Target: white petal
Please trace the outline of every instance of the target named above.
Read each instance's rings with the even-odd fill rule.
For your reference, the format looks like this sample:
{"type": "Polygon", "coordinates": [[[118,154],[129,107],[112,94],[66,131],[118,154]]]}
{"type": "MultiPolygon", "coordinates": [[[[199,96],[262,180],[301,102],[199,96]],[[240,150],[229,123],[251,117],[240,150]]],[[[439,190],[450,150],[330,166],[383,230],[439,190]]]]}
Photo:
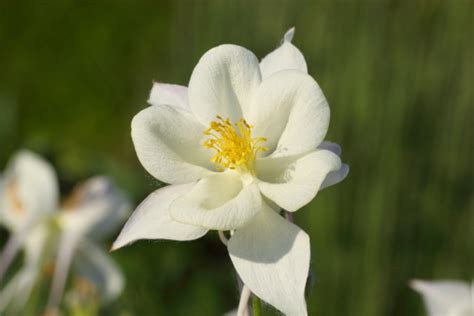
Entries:
{"type": "Polygon", "coordinates": [[[321,185],[319,190],[321,190],[330,186],[337,184],[342,181],[346,178],[349,172],[349,166],[346,164],[341,164],[341,168],[338,170],[328,173],[326,177],[321,185]]]}
{"type": "Polygon", "coordinates": [[[285,33],[282,41],[284,41],[291,42],[293,39],[295,31],[295,27],[290,28],[286,33],[285,33]]]}
{"type": "MultiPolygon", "coordinates": [[[[344,180],[347,176],[349,172],[349,166],[346,164],[342,164],[340,169],[329,173],[321,185],[320,190],[336,184],[344,180]]],[[[328,150],[334,153],[340,157],[342,153],[341,146],[336,143],[328,141],[323,141],[318,147],[318,149],[323,149],[328,150]]]]}
{"type": "Polygon", "coordinates": [[[6,272],[22,247],[26,249],[26,256],[25,261],[27,265],[30,260],[32,256],[32,251],[37,252],[43,250],[42,243],[44,242],[43,233],[44,227],[38,220],[33,223],[30,223],[11,233],[9,238],[3,248],[0,254],[0,284],[6,272]],[[38,246],[35,250],[31,249],[31,246],[38,246]]]}
{"type": "Polygon", "coordinates": [[[131,207],[126,195],[112,183],[110,179],[102,176],[96,176],[78,185],[73,191],[65,202],[63,206],[65,210],[59,214],[59,223],[65,234],[73,234],[98,238],[105,237],[113,231],[128,217],[131,207]]]}
{"type": "Polygon", "coordinates": [[[21,234],[17,233],[13,233],[9,238],[1,251],[0,256],[0,282],[2,281],[8,269],[19,252],[24,242],[25,237],[26,237],[24,233],[21,234]]]}
{"type": "Polygon", "coordinates": [[[8,165],[5,174],[3,189],[0,193],[2,197],[0,200],[3,204],[3,220],[9,229],[17,230],[44,216],[47,216],[57,210],[58,196],[58,187],[57,178],[54,170],[50,164],[37,155],[29,151],[23,150],[14,156],[8,165]]]}
{"type": "Polygon", "coordinates": [[[137,155],[144,168],[157,179],[167,183],[175,184],[192,182],[212,173],[208,168],[212,168],[211,162],[212,152],[201,145],[204,141],[203,132],[206,128],[197,121],[191,113],[176,107],[161,105],[148,107],[136,115],[132,122],[132,137],[137,155]]]}
{"type": "Polygon", "coordinates": [[[38,266],[41,262],[41,260],[49,250],[47,246],[48,238],[54,233],[49,225],[48,227],[49,222],[43,222],[30,229],[24,243],[24,265],[38,266]]]}
{"type": "Polygon", "coordinates": [[[189,85],[189,101],[192,110],[203,124],[207,126],[212,121],[216,121],[216,115],[220,115],[224,118],[228,118],[235,122],[242,118],[247,111],[250,104],[251,97],[253,92],[260,82],[261,78],[258,60],[254,54],[248,50],[242,47],[234,45],[222,45],[212,49],[205,53],[196,66],[192,74],[189,85]]]}
{"type": "Polygon", "coordinates": [[[422,295],[431,316],[444,316],[449,314],[449,312],[461,307],[467,302],[472,299],[469,283],[450,280],[431,282],[417,280],[411,281],[411,287],[422,295]]]}
{"type": "Polygon", "coordinates": [[[336,155],[341,156],[342,152],[342,150],[339,144],[333,142],[327,141],[323,141],[318,147],[318,149],[323,149],[331,151],[336,154],[336,155]]]}
{"type": "MultiPolygon", "coordinates": [[[[8,306],[12,309],[18,312],[23,310],[30,297],[31,292],[37,280],[41,265],[41,260],[45,254],[45,247],[48,235],[50,231],[47,226],[40,224],[33,227],[26,227],[27,234],[20,233],[24,236],[12,235],[9,241],[19,237],[16,242],[21,242],[25,252],[23,264],[20,269],[2,290],[0,293],[0,314],[8,306]]],[[[4,264],[3,257],[0,266],[0,270],[4,271],[9,266],[4,264]]],[[[9,247],[5,246],[4,251],[9,247]]]]}
{"type": "Polygon", "coordinates": [[[285,34],[281,45],[262,59],[260,66],[263,80],[264,79],[277,72],[283,70],[298,70],[307,73],[307,65],[305,59],[303,55],[298,48],[291,43],[294,33],[294,27],[285,34]]]}
{"type": "Polygon", "coordinates": [[[154,82],[148,101],[149,104],[154,105],[169,105],[178,107],[184,109],[189,110],[188,97],[187,87],[178,85],[169,84],[154,82]]]}
{"type": "Polygon", "coordinates": [[[199,226],[190,225],[177,222],[170,217],[169,211],[169,207],[172,201],[188,192],[195,184],[186,184],[184,185],[172,185],[156,190],[145,199],[136,209],[122,230],[119,236],[112,246],[114,250],[141,239],[164,239],[184,241],[185,240],[191,240],[199,238],[206,234],[208,230],[199,226]]]}
{"type": "Polygon", "coordinates": [[[250,224],[241,229],[237,230],[231,238],[228,247],[231,259],[236,270],[246,286],[260,298],[278,309],[286,315],[307,315],[304,292],[309,269],[310,253],[310,244],[308,235],[295,225],[287,221],[267,206],[262,210],[250,224]]]}
{"type": "Polygon", "coordinates": [[[244,185],[239,176],[231,172],[223,172],[208,177],[201,180],[188,192],[171,203],[170,210],[171,217],[177,221],[189,224],[201,226],[209,229],[224,230],[229,230],[238,228],[244,225],[260,211],[262,201],[258,186],[254,183],[244,185]]]}
{"type": "Polygon", "coordinates": [[[271,158],[265,158],[257,161],[256,166],[258,178],[260,179],[259,186],[264,195],[284,209],[292,212],[297,210],[311,201],[315,196],[319,190],[323,181],[331,171],[339,170],[341,166],[340,158],[332,152],[325,150],[318,150],[300,158],[294,159],[289,157],[271,158]]]}
{"type": "Polygon", "coordinates": [[[328,129],[330,112],[328,104],[318,84],[308,75],[302,72],[293,70],[284,70],[273,75],[264,80],[256,92],[251,110],[247,118],[249,123],[254,126],[253,135],[269,139],[264,145],[269,148],[268,154],[275,156],[284,156],[304,153],[314,149],[322,142],[328,129]]]}
{"type": "Polygon", "coordinates": [[[67,235],[63,234],[60,238],[58,245],[58,248],[56,258],[54,265],[54,273],[52,279],[50,292],[48,298],[47,305],[47,309],[53,310],[57,309],[63,297],[64,291],[66,284],[71,264],[73,257],[78,245],[79,241],[75,236],[67,235]]]}
{"type": "Polygon", "coordinates": [[[79,246],[79,251],[77,260],[75,262],[75,267],[79,276],[93,283],[99,290],[104,300],[109,301],[118,297],[123,291],[125,281],[123,275],[118,266],[104,250],[89,242],[83,241],[79,246]]]}

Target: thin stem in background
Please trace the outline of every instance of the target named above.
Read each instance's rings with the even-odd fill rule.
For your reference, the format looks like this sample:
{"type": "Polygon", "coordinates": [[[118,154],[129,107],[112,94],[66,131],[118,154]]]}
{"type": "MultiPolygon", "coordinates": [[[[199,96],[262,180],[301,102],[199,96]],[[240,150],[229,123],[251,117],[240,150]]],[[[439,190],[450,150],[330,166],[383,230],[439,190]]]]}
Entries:
{"type": "MultiPolygon", "coordinates": [[[[251,293],[248,287],[243,284],[239,276],[237,274],[238,285],[240,292],[240,297],[239,304],[237,312],[237,316],[249,316],[248,303],[251,293]]],[[[222,242],[227,248],[229,239],[226,237],[224,232],[222,231],[218,231],[218,235],[221,242],[222,242]]],[[[231,236],[233,235],[234,231],[230,231],[231,236]]]]}
{"type": "Polygon", "coordinates": [[[248,303],[251,293],[250,289],[245,285],[244,285],[242,289],[241,295],[239,303],[237,312],[237,316],[249,316],[248,303]]]}
{"type": "Polygon", "coordinates": [[[8,268],[19,251],[26,236],[29,229],[25,229],[17,233],[13,233],[8,240],[0,256],[0,285],[5,275],[8,268]]]}

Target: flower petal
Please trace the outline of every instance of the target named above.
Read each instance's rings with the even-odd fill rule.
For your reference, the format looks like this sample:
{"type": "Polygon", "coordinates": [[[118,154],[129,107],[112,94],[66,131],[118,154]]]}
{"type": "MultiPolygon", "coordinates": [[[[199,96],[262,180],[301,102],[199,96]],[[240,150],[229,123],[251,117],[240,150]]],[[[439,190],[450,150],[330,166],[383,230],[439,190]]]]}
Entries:
{"type": "Polygon", "coordinates": [[[188,97],[188,88],[184,86],[154,82],[150,94],[148,101],[149,105],[169,105],[178,107],[184,109],[189,110],[188,97]]]}
{"type": "Polygon", "coordinates": [[[5,274],[20,250],[24,250],[23,266],[32,265],[37,265],[41,257],[46,252],[46,240],[50,232],[45,224],[48,219],[41,221],[35,221],[29,225],[25,225],[20,229],[11,233],[7,241],[4,245],[0,253],[0,284],[3,280],[5,274]]]}
{"type": "Polygon", "coordinates": [[[123,291],[125,282],[123,275],[118,266],[105,251],[92,243],[84,240],[79,246],[77,259],[75,261],[75,268],[80,277],[92,282],[99,290],[104,300],[109,301],[118,297],[123,291]]]}
{"type": "Polygon", "coordinates": [[[234,45],[222,45],[212,49],[205,53],[196,66],[192,74],[189,85],[189,100],[191,108],[201,122],[207,126],[210,122],[215,120],[217,115],[230,119],[235,122],[242,118],[247,111],[250,104],[251,97],[253,92],[260,82],[261,78],[258,60],[254,54],[248,50],[242,47],[234,45]]]}
{"type": "Polygon", "coordinates": [[[224,230],[229,230],[238,228],[243,226],[260,211],[262,200],[258,187],[254,182],[245,186],[240,177],[231,171],[229,172],[218,173],[200,180],[191,190],[171,203],[170,210],[171,217],[177,221],[193,225],[201,226],[209,229],[224,230]]]}
{"type": "Polygon", "coordinates": [[[208,230],[199,226],[190,225],[177,222],[170,217],[169,211],[169,207],[173,200],[186,193],[195,185],[193,184],[187,184],[183,185],[172,185],[156,190],[145,199],[136,209],[122,230],[113,246],[114,250],[141,239],[164,239],[184,241],[185,240],[191,240],[199,238],[206,234],[208,230]]]}
{"type": "MultiPolygon", "coordinates": [[[[340,169],[329,173],[328,174],[325,179],[321,185],[320,190],[336,184],[344,180],[347,176],[349,172],[349,166],[346,164],[342,164],[340,169]]],[[[318,147],[318,149],[323,149],[328,150],[334,153],[340,157],[342,153],[341,146],[336,143],[328,141],[323,141],[318,147]]]]}
{"type": "Polygon", "coordinates": [[[469,283],[450,280],[431,282],[416,280],[411,281],[411,287],[422,295],[428,310],[431,316],[441,316],[448,315],[449,312],[461,307],[472,299],[469,283]]]}
{"type": "Polygon", "coordinates": [[[286,315],[307,315],[304,292],[309,269],[310,253],[310,247],[309,236],[295,225],[285,220],[268,206],[264,205],[262,210],[249,225],[237,230],[229,241],[228,247],[230,256],[236,270],[246,286],[261,299],[274,306],[286,315]]]}
{"type": "Polygon", "coordinates": [[[118,225],[128,217],[131,207],[126,195],[119,189],[106,177],[100,176],[96,176],[78,185],[66,200],[63,205],[64,211],[59,214],[59,222],[61,227],[65,233],[98,238],[105,237],[116,229],[118,225]]]}
{"type": "Polygon", "coordinates": [[[266,158],[257,160],[256,166],[257,174],[260,180],[259,187],[262,193],[268,198],[284,209],[291,212],[296,211],[311,201],[315,196],[320,188],[323,181],[331,171],[339,170],[341,166],[340,158],[332,152],[325,150],[317,150],[299,158],[284,157],[276,158],[266,158]]]}
{"type": "MultiPolygon", "coordinates": [[[[326,188],[337,184],[346,178],[349,173],[349,165],[345,164],[342,164],[340,169],[335,171],[331,171],[326,177],[320,187],[319,191],[326,188]]],[[[318,149],[325,149],[331,151],[340,157],[342,153],[341,146],[335,143],[327,141],[323,141],[318,147],[318,149]]]]}
{"type": "Polygon", "coordinates": [[[3,189],[0,194],[4,197],[0,198],[0,202],[4,203],[2,216],[6,226],[10,229],[17,230],[28,225],[33,221],[43,216],[46,216],[56,211],[59,197],[57,177],[55,172],[51,165],[36,154],[26,150],[22,150],[16,154],[8,164],[5,174],[3,189]]]}
{"type": "Polygon", "coordinates": [[[318,84],[308,75],[302,72],[293,70],[283,70],[265,79],[259,87],[252,102],[253,105],[247,118],[248,122],[255,126],[251,133],[258,137],[264,137],[268,140],[264,145],[269,148],[268,153],[274,156],[285,156],[304,153],[314,149],[322,142],[328,129],[330,112],[328,104],[318,84]]]}
{"type": "Polygon", "coordinates": [[[212,173],[208,168],[212,167],[210,160],[213,153],[202,146],[205,127],[198,122],[192,114],[179,108],[165,105],[147,107],[136,115],[132,122],[132,137],[137,155],[144,168],[157,179],[167,183],[175,184],[192,182],[212,173]]]}
{"type": "Polygon", "coordinates": [[[334,153],[339,156],[341,156],[342,152],[342,150],[339,144],[333,142],[327,141],[323,141],[318,147],[318,149],[323,149],[328,150],[334,153]]]}
{"type": "Polygon", "coordinates": [[[260,67],[263,79],[264,79],[277,72],[283,70],[298,70],[307,73],[307,65],[305,59],[303,55],[298,48],[291,43],[294,33],[294,28],[290,28],[284,36],[282,43],[279,47],[270,53],[261,60],[260,67]]]}
{"type": "Polygon", "coordinates": [[[319,190],[321,190],[339,183],[343,181],[347,176],[349,172],[350,167],[346,164],[341,164],[341,168],[338,170],[329,172],[320,187],[319,190]]]}
{"type": "Polygon", "coordinates": [[[63,296],[69,272],[74,254],[80,241],[76,236],[66,234],[62,234],[58,242],[56,259],[54,263],[54,271],[51,283],[50,290],[47,302],[47,310],[56,310],[59,306],[63,296]]]}
{"type": "MultiPolygon", "coordinates": [[[[14,250],[15,245],[17,247],[23,246],[24,250],[24,259],[23,264],[20,269],[2,290],[0,293],[0,314],[8,305],[19,311],[23,310],[24,306],[29,298],[39,272],[41,260],[45,254],[46,248],[46,243],[49,232],[46,225],[39,224],[34,227],[27,226],[24,231],[12,235],[2,251],[2,256],[0,259],[0,282],[3,275],[10,263],[4,255],[8,256],[7,252],[14,250]],[[18,236],[19,233],[23,236],[18,236]]],[[[14,253],[10,253],[10,259],[14,259],[14,253]]]]}

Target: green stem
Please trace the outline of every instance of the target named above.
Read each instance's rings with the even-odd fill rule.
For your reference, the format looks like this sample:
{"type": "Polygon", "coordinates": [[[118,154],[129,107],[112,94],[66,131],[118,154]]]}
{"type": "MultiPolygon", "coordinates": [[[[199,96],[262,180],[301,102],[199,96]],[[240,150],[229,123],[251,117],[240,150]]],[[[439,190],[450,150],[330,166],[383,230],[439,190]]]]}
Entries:
{"type": "Polygon", "coordinates": [[[253,311],[253,316],[261,316],[261,302],[259,298],[257,296],[253,295],[252,301],[253,311]]]}

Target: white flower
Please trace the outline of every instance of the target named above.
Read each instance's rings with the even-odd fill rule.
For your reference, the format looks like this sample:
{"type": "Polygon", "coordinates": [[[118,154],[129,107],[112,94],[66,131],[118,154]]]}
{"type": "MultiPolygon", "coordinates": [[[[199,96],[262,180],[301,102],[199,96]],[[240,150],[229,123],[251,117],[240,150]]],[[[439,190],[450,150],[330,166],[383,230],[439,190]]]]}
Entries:
{"type": "Polygon", "coordinates": [[[114,298],[123,290],[123,277],[118,268],[105,252],[92,241],[110,232],[128,215],[129,205],[123,193],[113,186],[106,177],[95,177],[77,187],[63,205],[59,207],[59,189],[56,175],[52,167],[40,157],[28,151],[22,151],[13,157],[6,169],[5,175],[0,180],[0,216],[2,224],[11,232],[11,236],[0,257],[0,278],[2,277],[14,257],[22,247],[25,252],[25,262],[18,272],[0,293],[0,311],[11,305],[18,310],[27,302],[30,293],[40,275],[41,269],[48,260],[56,261],[49,305],[55,308],[61,299],[70,264],[74,262],[76,273],[96,284],[105,301],[114,298]]]}
{"type": "Polygon", "coordinates": [[[139,239],[191,240],[201,237],[209,230],[235,231],[228,244],[229,254],[236,269],[243,281],[257,296],[289,315],[307,315],[304,292],[310,262],[310,247],[308,235],[295,225],[287,221],[279,214],[281,208],[293,213],[310,202],[321,188],[337,183],[347,175],[348,165],[341,165],[339,145],[323,142],[329,123],[329,109],[326,99],[317,83],[307,73],[306,63],[302,54],[291,42],[293,29],[286,34],[282,45],[259,62],[256,56],[245,48],[234,45],[221,45],[206,52],[193,71],[188,88],[174,85],[155,83],[149,99],[150,106],[136,115],[132,123],[132,137],[139,160],[148,172],[158,179],[171,185],[153,192],[136,210],[113,245],[116,249],[139,239]]]}
{"type": "Polygon", "coordinates": [[[474,284],[470,285],[466,282],[447,280],[431,282],[418,280],[411,281],[411,287],[423,296],[426,306],[430,316],[474,316],[474,284]]]}
{"type": "Polygon", "coordinates": [[[25,251],[25,257],[23,266],[13,277],[0,293],[0,313],[11,303],[18,311],[28,299],[31,291],[40,272],[40,265],[46,241],[49,233],[45,223],[46,219],[56,211],[59,199],[58,192],[58,185],[55,173],[51,166],[36,155],[26,151],[21,151],[11,159],[3,175],[0,179],[0,223],[10,231],[11,235],[0,256],[0,281],[4,275],[19,250],[23,247],[25,251]]]}

